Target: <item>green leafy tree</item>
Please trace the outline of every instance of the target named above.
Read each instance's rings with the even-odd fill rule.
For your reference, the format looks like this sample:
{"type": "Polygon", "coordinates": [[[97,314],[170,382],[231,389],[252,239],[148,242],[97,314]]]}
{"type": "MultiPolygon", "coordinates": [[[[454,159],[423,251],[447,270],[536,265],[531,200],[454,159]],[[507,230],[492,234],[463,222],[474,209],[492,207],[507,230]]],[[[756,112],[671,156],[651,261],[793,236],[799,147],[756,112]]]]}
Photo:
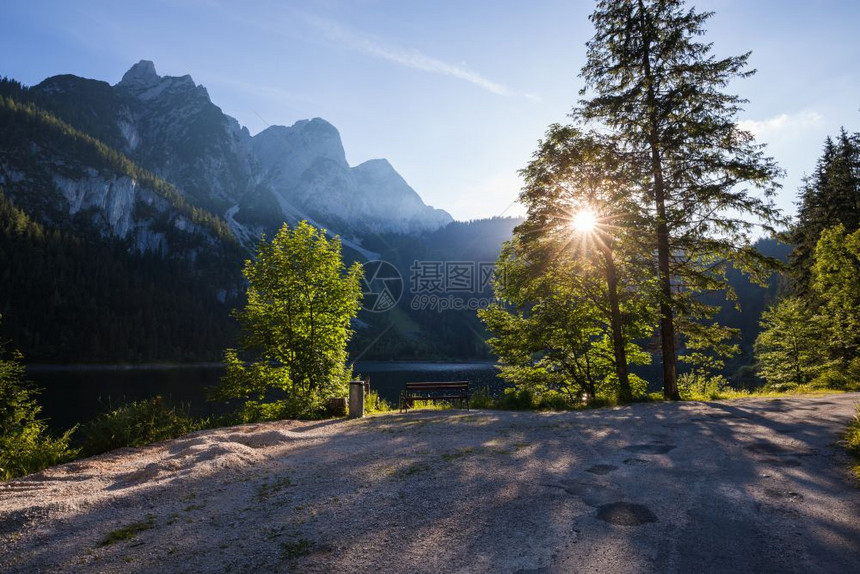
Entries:
{"type": "Polygon", "coordinates": [[[36,400],[36,391],[25,382],[24,366],[18,353],[7,353],[4,346],[0,344],[0,477],[4,480],[39,471],[49,466],[63,462],[74,456],[76,451],[69,449],[69,442],[75,429],[71,429],[57,438],[50,436],[45,421],[38,417],[41,409],[36,400]]]}
{"type": "Polygon", "coordinates": [[[757,224],[769,229],[783,221],[771,198],[777,187],[774,180],[780,173],[773,160],[765,156],[751,134],[738,128],[736,117],[744,100],[722,91],[733,80],[754,73],[746,68],[749,54],[721,59],[712,56],[711,45],[700,41],[710,14],[686,9],[682,0],[600,0],[591,18],[596,34],[587,44],[587,61],[580,74],[585,79],[584,98],[574,114],[610,133],[619,149],[628,159],[638,187],[638,199],[648,210],[649,247],[655,252],[658,278],[664,397],[678,399],[676,356],[676,331],[702,320],[694,296],[704,291],[727,289],[724,270],[728,261],[762,281],[773,261],[760,255],[751,245],[750,236],[757,224]],[[745,186],[751,185],[762,193],[752,195],[745,186]]]}
{"type": "Polygon", "coordinates": [[[501,375],[519,388],[539,393],[541,389],[564,392],[571,398],[613,395],[625,403],[644,391],[644,382],[629,373],[628,365],[646,363],[649,357],[633,341],[650,335],[652,288],[647,256],[634,236],[639,207],[631,201],[623,162],[611,142],[597,133],[585,133],[574,126],[552,125],[528,166],[521,172],[526,182],[519,200],[528,208],[528,215],[504,249],[498,263],[504,274],[494,285],[496,296],[503,301],[480,314],[494,336],[489,342],[502,361],[501,375]]]}
{"type": "Polygon", "coordinates": [[[819,312],[824,316],[828,327],[831,355],[839,360],[841,367],[847,367],[850,362],[860,357],[860,229],[848,234],[844,226],[840,224],[822,232],[815,249],[812,270],[812,286],[817,300],[822,302],[819,312]]]}
{"type": "Polygon", "coordinates": [[[527,259],[539,262],[533,269],[542,269],[554,260],[578,259],[577,271],[583,275],[579,282],[581,289],[590,284],[589,291],[596,306],[594,311],[606,319],[620,401],[627,402],[633,398],[629,377],[627,348],[630,341],[629,318],[622,311],[622,306],[648,293],[650,269],[647,263],[647,252],[643,251],[634,231],[640,218],[639,207],[632,199],[627,183],[630,179],[623,160],[610,141],[596,133],[585,133],[574,126],[552,125],[529,165],[521,173],[526,183],[519,199],[528,208],[528,217],[515,231],[520,238],[519,249],[527,259]],[[639,278],[635,285],[630,282],[634,275],[639,278]]]}
{"type": "Polygon", "coordinates": [[[764,378],[769,387],[785,389],[811,382],[816,377],[827,367],[827,328],[821,317],[812,313],[804,300],[796,295],[783,299],[762,314],[761,321],[762,331],[755,342],[754,349],[760,375],[764,378]]]}
{"type": "MultiPolygon", "coordinates": [[[[478,313],[493,336],[487,341],[500,360],[500,375],[517,389],[539,395],[547,393],[561,393],[571,402],[618,395],[619,387],[607,310],[605,281],[597,275],[586,260],[569,257],[559,257],[546,260],[531,260],[521,246],[521,237],[516,236],[503,247],[498,266],[502,271],[494,286],[498,302],[478,313]]],[[[625,346],[625,355],[631,364],[646,364],[651,357],[628,339],[625,346]]],[[[630,395],[642,395],[647,384],[635,375],[629,374],[630,395]]],[[[628,333],[632,336],[651,329],[647,321],[628,324],[628,333]]]]}
{"type": "Polygon", "coordinates": [[[347,270],[342,260],[340,239],[328,239],[325,232],[303,221],[291,230],[285,223],[271,243],[260,240],[255,259],[245,262],[244,274],[249,283],[247,306],[236,314],[246,333],[243,343],[245,349],[256,354],[251,364],[244,363],[233,348],[225,352],[226,374],[217,393],[218,398],[246,398],[245,419],[268,419],[292,416],[310,416],[316,413],[327,398],[345,395],[351,372],[346,366],[347,356],[346,346],[352,334],[350,323],[360,308],[362,267],[357,262],[347,270]]]}

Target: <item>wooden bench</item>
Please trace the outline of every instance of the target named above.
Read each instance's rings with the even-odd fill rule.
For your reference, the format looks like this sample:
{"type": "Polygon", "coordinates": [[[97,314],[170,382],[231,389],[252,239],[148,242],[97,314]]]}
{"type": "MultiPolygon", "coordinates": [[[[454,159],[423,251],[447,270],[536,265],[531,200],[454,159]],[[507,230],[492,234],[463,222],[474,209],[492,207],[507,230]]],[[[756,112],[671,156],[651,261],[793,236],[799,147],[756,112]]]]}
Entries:
{"type": "Polygon", "coordinates": [[[451,382],[407,382],[405,389],[401,391],[400,398],[400,412],[406,411],[413,406],[416,400],[429,401],[459,401],[464,404],[466,409],[469,410],[469,383],[466,381],[455,381],[451,382]]]}

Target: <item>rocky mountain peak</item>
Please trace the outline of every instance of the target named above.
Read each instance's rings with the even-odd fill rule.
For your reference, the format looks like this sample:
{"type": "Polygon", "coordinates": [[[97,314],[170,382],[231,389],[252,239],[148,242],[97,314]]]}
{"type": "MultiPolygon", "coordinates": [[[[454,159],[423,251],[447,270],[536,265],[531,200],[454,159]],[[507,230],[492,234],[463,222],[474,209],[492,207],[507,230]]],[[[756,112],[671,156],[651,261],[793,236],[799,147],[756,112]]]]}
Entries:
{"type": "MultiPolygon", "coordinates": [[[[386,159],[371,160],[355,167],[349,166],[338,129],[323,118],[302,119],[290,126],[272,125],[254,136],[212,102],[204,86],[195,84],[191,76],[159,76],[152,61],[142,60],[132,66],[116,85],[69,76],[48,79],[35,88],[47,109],[57,109],[67,121],[127,155],[130,159],[172,184],[193,203],[224,217],[236,235],[249,244],[263,231],[269,232],[282,221],[314,220],[316,224],[356,237],[369,232],[421,233],[435,230],[453,221],[448,213],[428,206],[386,159]]],[[[67,186],[70,207],[83,205],[75,214],[98,201],[78,201],[73,182],[67,186]]],[[[112,222],[119,210],[118,206],[106,216],[112,222]]],[[[109,232],[123,237],[124,228],[115,228],[109,232]]]]}
{"type": "Polygon", "coordinates": [[[122,79],[117,85],[128,88],[147,89],[155,86],[160,82],[161,78],[157,73],[153,62],[148,60],[141,60],[131,67],[124,75],[122,79]]]}
{"type": "Polygon", "coordinates": [[[265,169],[280,175],[285,185],[290,185],[317,160],[324,159],[332,161],[344,169],[348,169],[345,153],[338,130],[330,123],[320,118],[316,118],[309,120],[301,120],[289,127],[281,126],[271,126],[253,137],[253,149],[265,169]]]}
{"type": "MultiPolygon", "coordinates": [[[[388,174],[396,171],[387,159],[381,158],[367,160],[353,169],[359,170],[364,173],[384,174],[388,174]]],[[[400,177],[398,173],[398,177],[400,177]]]]}
{"type": "Polygon", "coordinates": [[[159,76],[156,71],[153,62],[146,60],[141,60],[126,72],[122,80],[115,86],[120,90],[133,95],[140,100],[154,100],[159,99],[166,95],[177,95],[183,98],[190,95],[192,100],[200,102],[210,102],[207,90],[202,86],[197,86],[190,75],[176,76],[159,76]]]}

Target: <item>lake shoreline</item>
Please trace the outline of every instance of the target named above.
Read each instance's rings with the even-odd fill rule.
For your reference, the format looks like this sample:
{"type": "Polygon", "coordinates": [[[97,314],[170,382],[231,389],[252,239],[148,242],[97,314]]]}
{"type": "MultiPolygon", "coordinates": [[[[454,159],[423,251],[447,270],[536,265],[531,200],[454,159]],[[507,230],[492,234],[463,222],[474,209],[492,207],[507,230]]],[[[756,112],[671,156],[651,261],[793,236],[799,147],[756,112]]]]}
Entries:
{"type": "Polygon", "coordinates": [[[28,373],[75,372],[93,372],[130,371],[139,370],[144,371],[206,368],[223,368],[224,364],[220,362],[200,362],[198,363],[173,363],[111,364],[86,363],[76,364],[26,364],[25,368],[28,373]]]}
{"type": "MultiPolygon", "coordinates": [[[[65,372],[114,371],[194,369],[210,369],[224,368],[224,362],[190,362],[188,363],[124,363],[106,364],[94,363],[52,364],[39,363],[25,364],[26,371],[36,373],[65,372]]],[[[416,361],[412,360],[394,361],[368,360],[352,364],[353,369],[364,367],[377,367],[386,366],[397,367],[409,365],[428,366],[455,366],[484,367],[497,365],[496,361],[438,361],[426,360],[416,361]]]]}
{"type": "MultiPolygon", "coordinates": [[[[103,412],[133,401],[146,400],[159,395],[168,404],[186,409],[193,417],[204,417],[222,414],[225,408],[223,403],[209,400],[210,389],[219,383],[224,373],[225,366],[218,362],[200,363],[157,363],[133,365],[126,364],[26,365],[26,375],[40,391],[39,398],[41,413],[54,432],[62,432],[76,424],[85,423],[103,412]]],[[[370,379],[371,388],[391,405],[396,405],[406,382],[424,381],[469,380],[474,389],[485,388],[497,389],[504,385],[497,378],[496,363],[488,362],[455,363],[451,362],[369,361],[353,365],[354,379],[370,379]]]]}

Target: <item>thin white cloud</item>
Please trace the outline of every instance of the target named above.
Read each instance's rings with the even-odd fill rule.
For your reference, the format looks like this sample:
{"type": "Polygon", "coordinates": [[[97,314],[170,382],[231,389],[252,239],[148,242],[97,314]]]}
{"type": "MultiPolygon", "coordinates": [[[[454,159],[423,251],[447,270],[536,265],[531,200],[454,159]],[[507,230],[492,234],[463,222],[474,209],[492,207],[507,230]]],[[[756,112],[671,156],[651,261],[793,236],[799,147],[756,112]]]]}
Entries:
{"type": "Polygon", "coordinates": [[[738,123],[740,128],[751,133],[757,137],[764,138],[779,136],[784,137],[797,135],[811,128],[819,128],[823,122],[823,117],[815,111],[804,111],[794,114],[788,114],[784,113],[769,119],[761,120],[744,120],[738,123]]]}
{"type": "MultiPolygon", "coordinates": [[[[348,29],[333,21],[315,16],[306,15],[307,22],[322,33],[326,39],[349,49],[417,70],[449,76],[468,82],[492,93],[503,96],[512,96],[517,95],[513,90],[478,73],[464,66],[447,62],[428,56],[417,50],[393,46],[354,30],[348,29]]],[[[524,95],[533,101],[537,96],[533,94],[524,95]]]]}

